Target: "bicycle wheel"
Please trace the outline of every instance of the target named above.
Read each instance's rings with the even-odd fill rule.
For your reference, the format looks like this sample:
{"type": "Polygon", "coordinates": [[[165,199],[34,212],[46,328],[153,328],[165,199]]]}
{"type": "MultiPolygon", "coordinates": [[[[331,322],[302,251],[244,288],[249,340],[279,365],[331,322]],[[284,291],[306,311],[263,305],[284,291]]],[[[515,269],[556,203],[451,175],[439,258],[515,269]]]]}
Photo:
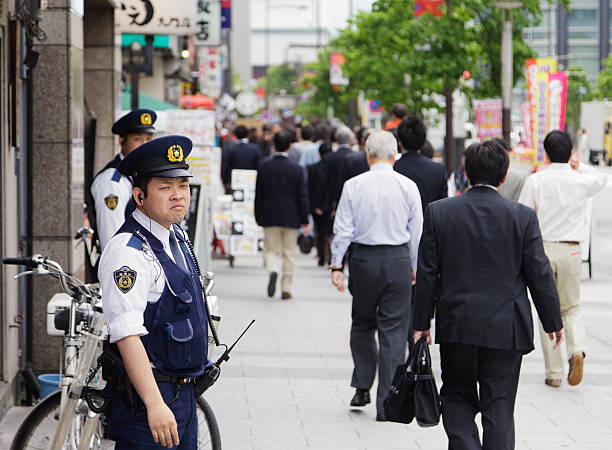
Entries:
{"type": "Polygon", "coordinates": [[[210,405],[202,396],[197,399],[198,435],[198,450],[222,450],[221,442],[218,424],[215,416],[210,405]]]}
{"type": "MultiPolygon", "coordinates": [[[[61,391],[56,391],[40,402],[28,415],[18,430],[11,445],[11,450],[40,449],[49,449],[53,440],[54,435],[58,427],[61,396],[61,391]]],[[[67,450],[76,450],[78,447],[81,429],[87,416],[86,412],[82,412],[72,424],[65,444],[63,448],[67,450]]],[[[106,447],[108,441],[102,440],[102,426],[99,422],[91,445],[89,450],[100,450],[106,447]]],[[[83,410],[85,411],[89,408],[84,407],[83,410]]]]}

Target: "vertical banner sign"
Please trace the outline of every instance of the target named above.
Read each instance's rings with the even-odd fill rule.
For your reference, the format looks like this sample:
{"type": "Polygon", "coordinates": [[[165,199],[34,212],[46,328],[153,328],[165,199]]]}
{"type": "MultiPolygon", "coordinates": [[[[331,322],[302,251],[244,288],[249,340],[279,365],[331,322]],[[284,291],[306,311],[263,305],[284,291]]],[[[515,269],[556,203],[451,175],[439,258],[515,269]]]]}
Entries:
{"type": "Polygon", "coordinates": [[[199,69],[200,81],[200,90],[205,95],[216,98],[220,97],[222,89],[222,76],[220,60],[218,49],[214,47],[200,48],[200,65],[199,69]]]}
{"type": "Polygon", "coordinates": [[[538,73],[536,80],[536,86],[534,128],[534,138],[536,153],[536,162],[540,163],[544,161],[544,140],[546,136],[548,125],[548,84],[549,74],[545,72],[543,73],[538,73]]]}
{"type": "MultiPolygon", "coordinates": [[[[530,108],[530,133],[532,137],[535,136],[536,107],[537,83],[537,79],[538,73],[544,73],[548,74],[556,72],[557,64],[555,58],[548,57],[546,58],[527,59],[525,62],[526,66],[526,76],[528,93],[528,97],[530,108]]],[[[536,144],[533,140],[527,142],[531,148],[536,148],[536,144]]]]}
{"type": "Polygon", "coordinates": [[[197,15],[195,36],[195,46],[219,46],[221,42],[221,5],[220,0],[198,0],[197,15]]]}
{"type": "Polygon", "coordinates": [[[555,130],[564,130],[565,126],[566,108],[567,94],[568,76],[562,72],[549,74],[548,83],[549,109],[548,115],[549,121],[547,132],[555,130]]]}
{"type": "Polygon", "coordinates": [[[343,86],[347,86],[349,83],[349,79],[343,76],[343,71],[342,67],[346,61],[344,55],[341,53],[330,53],[330,84],[336,86],[342,85],[343,86]]]}
{"type": "Polygon", "coordinates": [[[520,102],[520,110],[523,127],[525,131],[525,147],[529,149],[533,149],[532,145],[533,137],[531,131],[531,121],[530,106],[529,102],[520,102]]]}
{"type": "Polygon", "coordinates": [[[224,29],[230,29],[231,27],[231,0],[222,0],[221,3],[221,27],[224,29]]]}
{"type": "Polygon", "coordinates": [[[489,138],[499,137],[503,135],[502,126],[502,99],[487,99],[485,100],[473,100],[473,105],[475,120],[478,130],[478,135],[481,140],[489,138]]]}

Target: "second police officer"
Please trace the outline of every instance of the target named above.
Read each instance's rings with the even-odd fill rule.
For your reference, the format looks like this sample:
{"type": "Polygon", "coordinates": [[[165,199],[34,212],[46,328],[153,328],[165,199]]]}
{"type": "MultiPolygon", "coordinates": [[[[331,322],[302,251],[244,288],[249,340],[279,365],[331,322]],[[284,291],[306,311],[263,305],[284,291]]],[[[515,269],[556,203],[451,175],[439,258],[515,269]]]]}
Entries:
{"type": "Polygon", "coordinates": [[[197,449],[197,420],[193,381],[211,364],[207,357],[207,319],[202,291],[194,261],[188,248],[187,237],[177,225],[184,217],[190,202],[189,178],[191,174],[185,161],[192,148],[192,142],[184,136],[165,136],[145,143],[124,158],[117,170],[125,177],[134,177],[133,198],[137,207],[107,245],[101,259],[99,270],[103,305],[111,346],[116,345],[129,378],[128,385],[133,397],[123,395],[121,383],[108,383],[107,391],[111,399],[107,415],[108,435],[116,441],[116,450],[159,448],[159,444],[168,448],[197,449]]]}
{"type": "Polygon", "coordinates": [[[94,178],[91,188],[91,192],[95,206],[96,228],[102,251],[109,241],[121,226],[126,218],[134,209],[132,198],[132,182],[130,177],[121,174],[118,170],[121,161],[131,153],[136,148],[152,139],[155,132],[154,124],[157,118],[156,112],[148,109],[138,109],[128,113],[115,122],[112,128],[112,133],[119,136],[120,152],[94,178]]]}

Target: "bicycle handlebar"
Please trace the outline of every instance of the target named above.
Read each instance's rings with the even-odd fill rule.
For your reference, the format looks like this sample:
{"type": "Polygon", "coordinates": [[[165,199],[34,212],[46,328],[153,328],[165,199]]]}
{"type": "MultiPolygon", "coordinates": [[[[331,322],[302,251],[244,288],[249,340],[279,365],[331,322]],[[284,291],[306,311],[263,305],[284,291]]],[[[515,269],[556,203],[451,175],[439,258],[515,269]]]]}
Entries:
{"type": "Polygon", "coordinates": [[[8,257],[3,259],[3,263],[9,265],[22,265],[30,267],[35,267],[42,263],[43,259],[39,257],[34,256],[32,257],[8,257]]]}

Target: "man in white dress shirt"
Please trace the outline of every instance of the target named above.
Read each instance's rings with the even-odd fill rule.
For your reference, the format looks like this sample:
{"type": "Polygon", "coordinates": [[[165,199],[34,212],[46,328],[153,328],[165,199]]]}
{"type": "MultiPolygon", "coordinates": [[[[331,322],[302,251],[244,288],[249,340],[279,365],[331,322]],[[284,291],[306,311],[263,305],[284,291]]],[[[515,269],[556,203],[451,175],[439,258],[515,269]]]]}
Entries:
{"type": "Polygon", "coordinates": [[[404,362],[411,303],[411,291],[416,273],[418,248],[423,224],[423,216],[420,196],[416,183],[393,170],[397,148],[397,141],[389,131],[377,131],[366,140],[366,150],[370,170],[345,182],[337,209],[334,225],[334,237],[331,248],[332,256],[332,282],[340,292],[344,291],[343,257],[351,246],[348,262],[350,272],[349,289],[353,297],[350,343],[354,366],[351,385],[357,389],[350,406],[364,406],[370,402],[369,391],[373,383],[378,365],[377,421],[385,421],[383,403],[389,389],[395,367],[404,362]],[[378,349],[374,336],[378,332],[378,349]]]}
{"type": "MultiPolygon", "coordinates": [[[[558,130],[549,133],[544,142],[547,160],[551,163],[549,167],[528,177],[519,198],[519,202],[535,209],[539,220],[545,252],[551,263],[560,299],[562,317],[567,337],[566,341],[569,363],[568,384],[578,385],[582,379],[584,358],[586,353],[586,335],[580,300],[581,253],[580,244],[586,237],[586,228],[587,200],[603,189],[607,181],[606,177],[582,162],[574,170],[569,164],[572,148],[571,137],[566,133],[558,130]]],[[[540,322],[540,334],[544,354],[546,374],[545,383],[552,387],[559,387],[563,378],[564,366],[560,347],[554,349],[540,322]]]]}

